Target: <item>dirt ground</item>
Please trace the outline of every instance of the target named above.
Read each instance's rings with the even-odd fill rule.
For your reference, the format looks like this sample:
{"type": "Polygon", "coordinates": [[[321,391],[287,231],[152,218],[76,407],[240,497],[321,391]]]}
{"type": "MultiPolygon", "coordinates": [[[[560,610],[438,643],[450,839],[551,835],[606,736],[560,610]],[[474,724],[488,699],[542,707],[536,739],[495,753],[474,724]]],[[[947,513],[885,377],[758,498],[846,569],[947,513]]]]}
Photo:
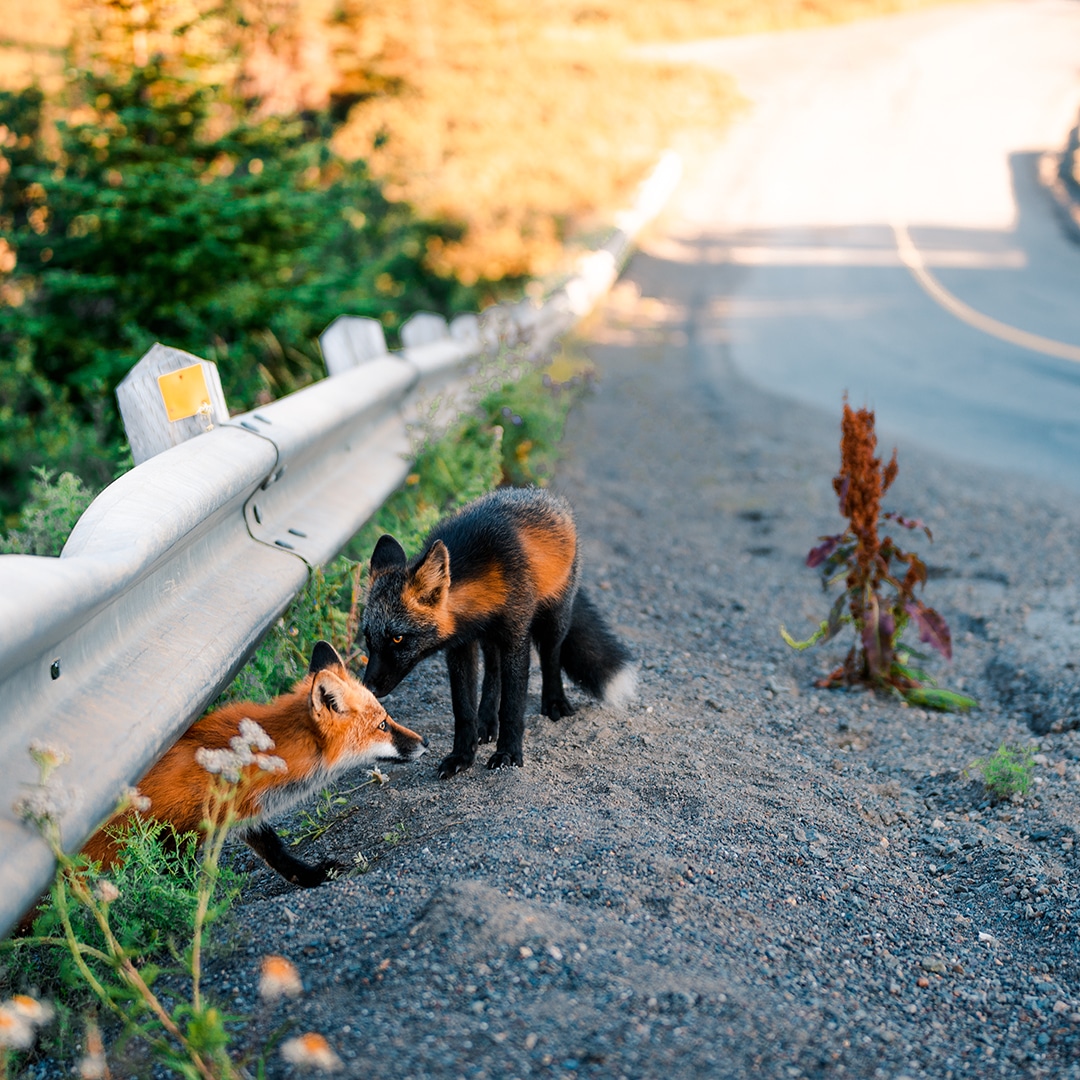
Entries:
{"type": "MultiPolygon", "coordinates": [[[[838,463],[839,411],[828,417],[750,388],[729,368],[722,341],[702,341],[663,305],[656,264],[639,253],[606,309],[584,332],[603,382],[573,417],[558,488],[574,502],[584,543],[584,581],[640,659],[640,699],[621,712],[585,702],[568,722],[528,718],[525,768],[490,773],[481,765],[446,782],[433,774],[453,735],[444,664],[429,660],[387,700],[392,715],[431,738],[430,756],[348,796],[343,818],[305,849],[308,857],[364,855],[367,871],[304,893],[257,867],[209,981],[249,1022],[245,1037],[256,1052],[280,1022],[324,1033],[352,1075],[370,1077],[954,1077],[1080,1077],[1080,996],[1075,839],[1080,773],[1075,645],[1080,641],[1075,553],[1080,514],[1069,495],[1024,479],[942,461],[904,444],[889,506],[930,523],[936,542],[919,545],[932,570],[924,597],[947,617],[955,638],[955,662],[932,665],[943,684],[978,697],[982,707],[966,716],[928,713],[870,693],[814,690],[813,680],[842,658],[846,643],[795,655],[780,639],[780,624],[801,635],[825,615],[829,603],[803,559],[817,537],[840,526],[831,480],[838,463]],[[1035,744],[1036,788],[1020,802],[993,803],[967,766],[1004,742],[1035,744]],[[306,995],[268,1010],[256,1000],[259,957],[276,951],[299,965],[306,995]]],[[[879,409],[882,448],[893,446],[879,409]]],[[[270,1077],[287,1068],[271,1056],[270,1077]]]]}

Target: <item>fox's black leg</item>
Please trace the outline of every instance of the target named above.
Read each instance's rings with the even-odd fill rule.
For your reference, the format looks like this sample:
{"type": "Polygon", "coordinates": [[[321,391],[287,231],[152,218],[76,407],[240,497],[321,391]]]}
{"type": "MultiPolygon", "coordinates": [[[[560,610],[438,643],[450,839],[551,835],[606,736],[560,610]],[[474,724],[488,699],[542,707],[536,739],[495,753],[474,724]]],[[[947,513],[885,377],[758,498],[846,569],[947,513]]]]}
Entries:
{"type": "Polygon", "coordinates": [[[493,742],[497,738],[499,710],[501,694],[501,674],[500,649],[495,645],[486,641],[482,647],[484,663],[484,675],[481,692],[478,719],[478,738],[480,743],[493,742]]]}
{"type": "Polygon", "coordinates": [[[291,855],[274,829],[266,823],[245,833],[243,839],[267,864],[287,880],[302,887],[311,888],[323,884],[338,872],[344,872],[349,868],[344,864],[328,860],[313,866],[302,861],[291,855]]]}
{"type": "Polygon", "coordinates": [[[474,760],[477,744],[477,687],[478,647],[476,641],[448,649],[446,654],[455,724],[455,734],[452,752],[439,765],[437,774],[440,779],[448,778],[470,767],[474,760]]]}
{"type": "Polygon", "coordinates": [[[539,654],[542,679],[541,698],[541,713],[555,721],[573,714],[574,710],[566,697],[563,686],[560,659],[561,646],[569,628],[572,606],[572,594],[569,601],[564,600],[557,608],[539,613],[532,626],[532,635],[536,642],[539,654]]]}
{"type": "Polygon", "coordinates": [[[514,648],[503,653],[501,660],[502,685],[499,712],[499,733],[495,752],[488,762],[488,769],[494,769],[514,765],[523,766],[523,746],[524,722],[530,654],[530,640],[527,634],[514,648]]]}

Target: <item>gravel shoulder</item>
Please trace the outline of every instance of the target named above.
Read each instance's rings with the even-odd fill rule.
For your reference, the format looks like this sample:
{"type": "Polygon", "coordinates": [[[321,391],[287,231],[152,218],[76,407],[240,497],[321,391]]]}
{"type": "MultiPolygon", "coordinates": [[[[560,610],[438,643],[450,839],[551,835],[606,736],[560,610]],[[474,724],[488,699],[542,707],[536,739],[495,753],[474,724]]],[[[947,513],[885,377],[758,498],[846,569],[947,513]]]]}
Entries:
{"type": "MultiPolygon", "coordinates": [[[[255,1050],[282,1020],[325,1033],[352,1075],[378,1077],[673,1076],[878,1077],[1029,1076],[1080,1077],[1080,991],[1075,834],[1080,798],[1076,647],[1080,640],[1075,554],[1080,514],[1066,493],[1017,477],[947,462],[904,444],[890,506],[931,523],[936,542],[920,547],[932,569],[925,597],[949,619],[956,646],[953,665],[933,665],[943,684],[975,695],[982,707],[967,716],[928,713],[870,693],[813,690],[813,680],[842,656],[846,643],[793,654],[778,635],[781,622],[798,635],[822,619],[829,606],[803,557],[818,535],[840,526],[830,480],[838,466],[839,410],[830,417],[750,388],[728,368],[723,340],[702,340],[692,314],[665,305],[660,284],[678,269],[639,253],[605,309],[582,333],[602,373],[601,387],[573,415],[559,488],[575,505],[584,546],[584,581],[641,661],[641,697],[622,712],[586,703],[569,722],[528,717],[525,768],[436,780],[433,767],[452,742],[449,695],[441,659],[424,664],[387,702],[393,716],[432,738],[431,756],[349,796],[346,816],[306,849],[307,855],[364,853],[369,869],[311,892],[296,891],[257,867],[209,981],[240,1012],[254,1015],[246,1033],[255,1050]],[[1036,790],[1021,802],[991,803],[965,767],[1003,742],[1036,744],[1036,790]],[[299,965],[307,994],[268,1013],[254,1001],[259,958],[275,951],[299,965]]],[[[884,409],[878,413],[882,449],[891,449],[884,409]]]]}

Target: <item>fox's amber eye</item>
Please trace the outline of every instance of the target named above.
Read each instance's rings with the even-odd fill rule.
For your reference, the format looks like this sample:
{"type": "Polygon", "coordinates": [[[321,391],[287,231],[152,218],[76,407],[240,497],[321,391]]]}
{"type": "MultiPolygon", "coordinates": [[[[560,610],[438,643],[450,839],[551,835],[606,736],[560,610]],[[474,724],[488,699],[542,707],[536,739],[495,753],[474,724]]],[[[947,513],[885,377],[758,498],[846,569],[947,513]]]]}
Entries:
{"type": "Polygon", "coordinates": [[[403,640],[403,635],[397,635],[393,636],[392,640],[395,645],[400,644],[403,640]]]}
{"type": "Polygon", "coordinates": [[[384,720],[379,724],[379,729],[383,731],[387,731],[389,730],[387,722],[384,720]]]}

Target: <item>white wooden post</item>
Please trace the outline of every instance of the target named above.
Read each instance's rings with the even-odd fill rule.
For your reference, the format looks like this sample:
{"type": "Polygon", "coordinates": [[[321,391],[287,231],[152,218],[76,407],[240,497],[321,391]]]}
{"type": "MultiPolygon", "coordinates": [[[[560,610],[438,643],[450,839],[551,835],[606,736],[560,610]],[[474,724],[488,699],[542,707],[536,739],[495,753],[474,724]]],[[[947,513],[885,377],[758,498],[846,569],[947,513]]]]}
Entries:
{"type": "Polygon", "coordinates": [[[449,329],[446,319],[439,314],[428,312],[417,312],[404,322],[400,330],[400,336],[403,347],[412,348],[445,339],[449,336],[449,329]]]}
{"type": "Polygon", "coordinates": [[[343,373],[367,361],[388,354],[383,327],[378,320],[366,317],[339,316],[327,328],[320,337],[320,344],[328,374],[332,376],[343,373]]]}
{"type": "Polygon", "coordinates": [[[468,344],[479,344],[480,338],[480,327],[478,315],[466,312],[455,317],[449,324],[449,333],[452,339],[468,344]]]}
{"type": "Polygon", "coordinates": [[[156,343],[129,372],[115,390],[124,426],[136,465],[229,419],[229,414],[216,364],[201,359],[182,350],[156,343]],[[176,418],[170,419],[170,409],[176,418]]]}

